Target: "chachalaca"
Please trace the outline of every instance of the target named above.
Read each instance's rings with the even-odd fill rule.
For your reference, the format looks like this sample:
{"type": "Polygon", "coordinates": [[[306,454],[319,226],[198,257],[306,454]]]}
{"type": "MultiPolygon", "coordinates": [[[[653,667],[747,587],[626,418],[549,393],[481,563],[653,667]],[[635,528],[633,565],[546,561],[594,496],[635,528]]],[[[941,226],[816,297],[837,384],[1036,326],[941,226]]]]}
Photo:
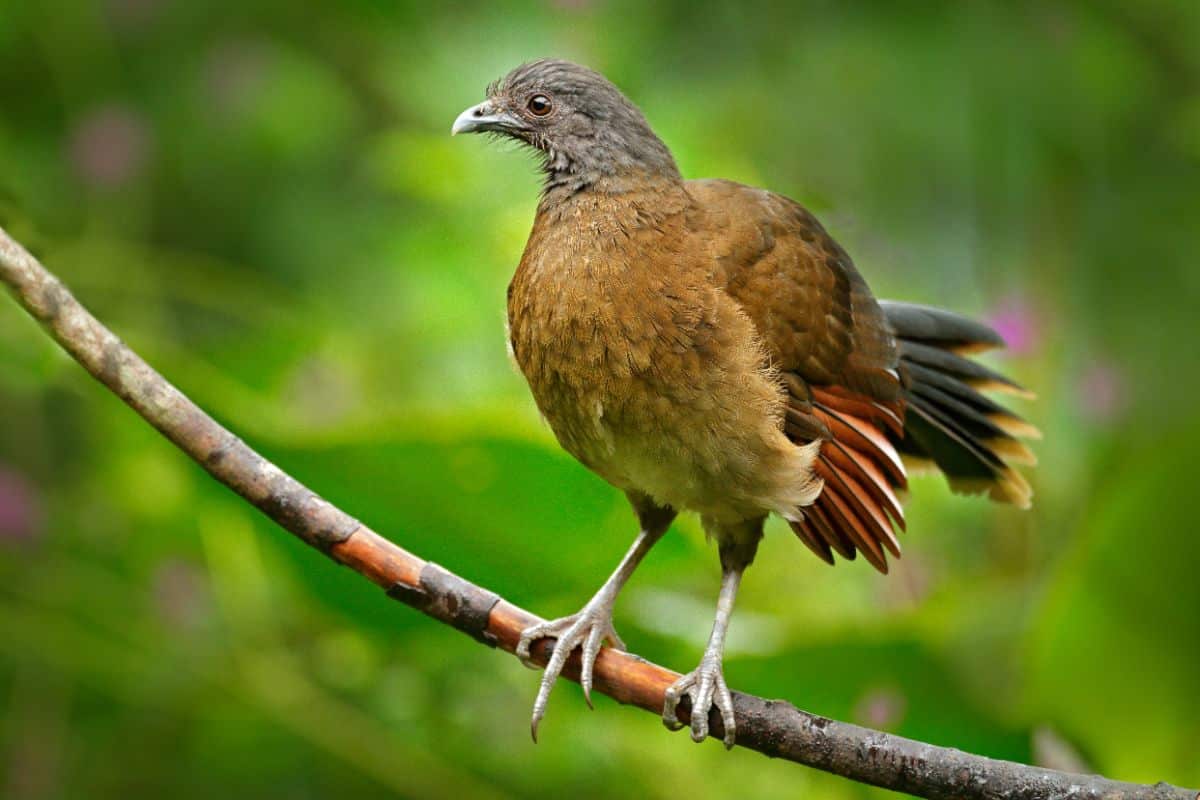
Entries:
{"type": "Polygon", "coordinates": [[[484,101],[460,114],[451,132],[487,132],[519,141],[540,153],[545,181],[530,237],[507,294],[510,349],[545,419],[566,451],[627,495],[642,530],[614,573],[578,613],[525,630],[517,654],[528,660],[530,644],[546,636],[557,639],[533,709],[534,739],[552,687],[574,648],[582,648],[581,684],[589,700],[594,662],[603,642],[624,648],[612,625],[613,604],[621,588],[679,511],[698,511],[704,531],[717,542],[723,575],[713,629],[700,664],[668,690],[662,717],[674,729],[679,700],[690,696],[692,738],[701,742],[708,733],[710,707],[719,709],[727,747],[736,740],[733,705],[721,668],[726,631],[742,573],[753,560],[768,513],[778,513],[807,547],[828,563],[861,555],[882,573],[901,551],[894,529],[906,527],[900,497],[912,462],[937,467],[953,489],[1027,507],[1032,490],[1010,464],[1032,464],[1035,456],[1018,439],[1038,436],[1037,429],[981,394],[981,390],[1026,394],[1017,384],[966,357],[1003,343],[991,328],[952,313],[924,306],[876,300],[848,256],[806,209],[782,195],[724,180],[686,180],[638,108],[601,74],[562,60],[540,60],[520,66],[488,88],[484,101]]]}

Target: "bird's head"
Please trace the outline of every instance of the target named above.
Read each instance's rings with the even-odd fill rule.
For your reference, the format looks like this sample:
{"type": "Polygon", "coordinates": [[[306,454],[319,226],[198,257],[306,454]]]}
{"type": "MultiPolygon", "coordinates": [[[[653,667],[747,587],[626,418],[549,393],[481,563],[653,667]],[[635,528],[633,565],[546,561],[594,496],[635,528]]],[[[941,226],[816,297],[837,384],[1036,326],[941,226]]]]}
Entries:
{"type": "Polygon", "coordinates": [[[639,109],[602,75],[579,65],[561,60],[543,59],[519,66],[502,79],[489,86],[485,100],[461,113],[453,124],[452,134],[486,132],[514,139],[541,153],[549,187],[566,186],[577,189],[611,177],[629,174],[660,175],[677,178],[679,174],[669,150],[653,132],[639,109]]]}

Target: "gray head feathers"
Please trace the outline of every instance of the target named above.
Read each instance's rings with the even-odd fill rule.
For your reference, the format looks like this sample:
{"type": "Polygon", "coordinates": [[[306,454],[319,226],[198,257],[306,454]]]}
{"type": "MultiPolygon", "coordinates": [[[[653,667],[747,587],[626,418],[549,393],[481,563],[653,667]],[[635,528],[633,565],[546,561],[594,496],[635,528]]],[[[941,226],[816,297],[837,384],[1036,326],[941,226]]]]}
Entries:
{"type": "Polygon", "coordinates": [[[543,59],[521,65],[488,88],[488,100],[512,118],[514,123],[496,131],[532,146],[543,154],[548,190],[558,187],[578,190],[606,178],[634,173],[679,178],[679,172],[669,151],[653,132],[641,111],[602,75],[585,67],[563,60],[543,59]]]}

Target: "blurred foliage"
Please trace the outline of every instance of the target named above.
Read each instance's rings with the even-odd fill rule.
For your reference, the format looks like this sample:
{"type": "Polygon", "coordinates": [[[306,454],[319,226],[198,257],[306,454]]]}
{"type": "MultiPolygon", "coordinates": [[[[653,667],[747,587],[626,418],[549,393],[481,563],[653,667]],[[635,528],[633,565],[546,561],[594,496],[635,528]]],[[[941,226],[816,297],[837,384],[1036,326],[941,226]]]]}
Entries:
{"type": "MultiPolygon", "coordinates": [[[[8,0],[0,8],[0,224],[28,243],[95,312],[197,401],[311,486],[407,547],[548,616],[574,611],[609,571],[635,530],[622,498],[558,450],[504,354],[503,295],[532,217],[538,182],[530,157],[479,139],[449,140],[449,122],[511,66],[544,54],[572,57],[606,72],[642,106],[689,176],[723,176],[787,192],[826,219],[880,295],[936,303],[991,318],[1015,346],[995,362],[1041,393],[1020,409],[1045,430],[1032,513],[951,496],[937,478],[915,479],[905,560],[884,580],[860,562],[828,569],[775,524],[740,599],[726,671],[733,686],[902,734],[1014,760],[1057,751],[1116,778],[1200,785],[1200,534],[1188,505],[1200,436],[1195,410],[1200,231],[1200,5],[1192,1],[709,4],[571,0],[530,4],[164,0],[8,0]]],[[[557,690],[538,747],[525,734],[535,674],[404,608],[279,532],[214,483],[81,372],[13,304],[0,303],[0,790],[5,797],[511,797],[515,795],[872,798],[881,793],[805,769],[664,734],[652,717],[603,700],[588,714],[576,686],[557,690]]],[[[689,518],[651,556],[618,607],[618,626],[636,651],[679,669],[692,666],[707,634],[718,574],[715,555],[689,518]]]]}

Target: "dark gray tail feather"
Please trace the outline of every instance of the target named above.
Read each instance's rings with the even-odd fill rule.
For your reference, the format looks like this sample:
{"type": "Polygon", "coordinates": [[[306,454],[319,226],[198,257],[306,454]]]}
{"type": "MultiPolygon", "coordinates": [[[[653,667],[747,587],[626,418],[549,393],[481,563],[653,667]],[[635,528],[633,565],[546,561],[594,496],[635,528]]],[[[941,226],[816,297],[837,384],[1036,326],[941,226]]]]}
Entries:
{"type": "Polygon", "coordinates": [[[1033,493],[1025,478],[1010,465],[1015,464],[1033,465],[1037,458],[1021,440],[1041,438],[1038,429],[980,393],[990,391],[1029,397],[1033,395],[1015,383],[965,356],[1004,345],[1002,339],[992,328],[948,311],[921,305],[884,301],[880,303],[897,338],[901,354],[900,373],[905,386],[907,405],[903,437],[890,434],[897,449],[914,467],[934,466],[945,474],[953,491],[971,494],[987,493],[992,499],[1028,508],[1033,493]]]}

